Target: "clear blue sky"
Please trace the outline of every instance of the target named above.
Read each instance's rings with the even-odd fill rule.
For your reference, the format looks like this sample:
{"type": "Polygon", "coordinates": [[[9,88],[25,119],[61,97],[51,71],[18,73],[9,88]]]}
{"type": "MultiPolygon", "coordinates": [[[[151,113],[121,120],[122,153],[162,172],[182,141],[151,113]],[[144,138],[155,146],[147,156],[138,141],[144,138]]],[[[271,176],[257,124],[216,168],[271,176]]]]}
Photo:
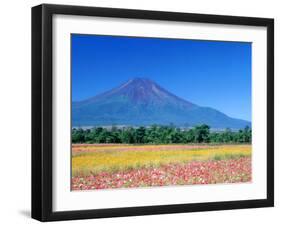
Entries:
{"type": "Polygon", "coordinates": [[[72,100],[76,101],[85,99],[96,95],[119,85],[134,77],[145,77],[155,81],[161,86],[178,96],[201,106],[206,106],[214,108],[232,117],[243,119],[251,121],[251,43],[211,41],[147,38],[123,37],[72,34],[72,100]]]}

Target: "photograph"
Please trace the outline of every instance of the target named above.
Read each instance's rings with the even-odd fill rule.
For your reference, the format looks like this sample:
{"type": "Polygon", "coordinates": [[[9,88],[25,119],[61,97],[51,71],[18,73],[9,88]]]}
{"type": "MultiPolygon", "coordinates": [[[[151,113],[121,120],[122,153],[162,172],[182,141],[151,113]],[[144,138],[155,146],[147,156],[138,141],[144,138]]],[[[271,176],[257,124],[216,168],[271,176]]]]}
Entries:
{"type": "Polygon", "coordinates": [[[32,7],[32,69],[32,99],[31,202],[31,218],[41,221],[53,221],[136,216],[269,207],[274,207],[274,18],[228,15],[195,13],[141,9],[96,7],[76,5],[43,4],[32,7]]]}
{"type": "Polygon", "coordinates": [[[148,37],[136,37],[72,33],[71,38],[71,148],[71,191],[111,189],[169,186],[182,186],[239,183],[251,183],[252,177],[252,123],[252,42],[179,39],[148,37]]]}

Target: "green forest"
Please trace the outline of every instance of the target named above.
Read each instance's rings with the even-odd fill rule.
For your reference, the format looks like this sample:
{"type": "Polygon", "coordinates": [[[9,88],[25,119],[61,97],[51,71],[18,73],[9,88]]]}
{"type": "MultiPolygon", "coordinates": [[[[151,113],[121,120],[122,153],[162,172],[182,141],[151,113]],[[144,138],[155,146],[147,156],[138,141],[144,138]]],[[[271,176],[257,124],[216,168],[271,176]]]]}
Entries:
{"type": "Polygon", "coordinates": [[[203,124],[190,129],[182,129],[172,126],[159,126],[155,125],[148,127],[140,127],[136,128],[132,127],[128,127],[120,128],[113,126],[110,129],[101,127],[95,127],[91,129],[73,128],[72,131],[72,143],[114,143],[137,144],[168,144],[199,143],[251,143],[251,136],[252,132],[250,127],[246,127],[237,131],[233,131],[230,129],[226,129],[223,131],[217,131],[215,132],[211,131],[209,125],[203,124]]]}

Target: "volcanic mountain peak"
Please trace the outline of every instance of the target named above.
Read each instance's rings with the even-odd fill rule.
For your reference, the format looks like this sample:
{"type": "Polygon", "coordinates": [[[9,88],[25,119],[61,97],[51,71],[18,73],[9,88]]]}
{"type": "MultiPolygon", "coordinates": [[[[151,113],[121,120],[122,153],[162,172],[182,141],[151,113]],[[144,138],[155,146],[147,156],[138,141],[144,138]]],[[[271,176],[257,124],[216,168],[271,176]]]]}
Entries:
{"type": "Polygon", "coordinates": [[[205,123],[215,128],[242,128],[246,125],[250,125],[250,122],[237,119],[233,119],[222,113],[212,108],[201,107],[177,96],[166,90],[150,79],[144,78],[134,78],[127,81],[119,86],[108,91],[83,101],[73,102],[72,107],[72,115],[73,125],[87,126],[102,125],[111,125],[115,124],[120,125],[143,125],[162,124],[166,125],[170,123],[173,123],[177,125],[191,125],[191,126],[205,123]]]}
{"type": "Polygon", "coordinates": [[[177,102],[186,107],[195,107],[196,105],[180,98],[171,93],[160,86],[155,82],[154,81],[147,78],[136,77],[136,78],[131,79],[126,82],[118,87],[113,89],[107,93],[105,94],[110,95],[116,95],[126,97],[135,103],[141,103],[145,104],[150,103],[165,104],[175,102],[177,102]]]}
{"type": "Polygon", "coordinates": [[[144,77],[136,77],[134,78],[133,78],[129,80],[128,81],[128,82],[138,84],[147,84],[156,83],[148,78],[144,77]]]}
{"type": "Polygon", "coordinates": [[[117,90],[128,89],[133,89],[137,92],[143,92],[145,91],[150,92],[157,91],[159,88],[159,86],[153,81],[149,79],[145,78],[141,78],[137,77],[129,80],[125,83],[118,87],[117,90]]]}
{"type": "Polygon", "coordinates": [[[146,92],[152,92],[153,88],[153,87],[157,86],[156,83],[151,80],[144,78],[135,78],[129,80],[125,83],[118,87],[115,91],[133,91],[136,93],[144,94],[146,92]]]}
{"type": "Polygon", "coordinates": [[[75,105],[80,104],[85,105],[92,104],[96,102],[101,102],[103,101],[108,103],[110,100],[114,100],[118,99],[120,101],[125,99],[130,102],[136,104],[146,105],[150,104],[162,106],[172,105],[177,104],[183,107],[192,108],[197,106],[197,105],[182,99],[178,97],[166,90],[150,79],[137,77],[129,80],[117,87],[93,97],[79,102],[75,102],[75,105]]]}

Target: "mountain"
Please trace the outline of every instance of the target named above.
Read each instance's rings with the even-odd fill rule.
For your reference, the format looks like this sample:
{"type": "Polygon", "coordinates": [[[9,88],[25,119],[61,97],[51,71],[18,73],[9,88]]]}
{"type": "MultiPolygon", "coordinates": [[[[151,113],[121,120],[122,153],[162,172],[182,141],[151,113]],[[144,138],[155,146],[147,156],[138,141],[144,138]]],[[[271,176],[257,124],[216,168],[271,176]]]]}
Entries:
{"type": "Polygon", "coordinates": [[[217,110],[207,107],[202,107],[178,97],[161,87],[153,81],[145,78],[134,78],[119,86],[101,94],[85,100],[72,103],[72,126],[97,126],[116,125],[145,126],[154,124],[163,125],[168,125],[172,123],[178,126],[193,126],[204,123],[214,128],[230,128],[237,129],[252,125],[248,121],[232,118],[217,110]]]}

